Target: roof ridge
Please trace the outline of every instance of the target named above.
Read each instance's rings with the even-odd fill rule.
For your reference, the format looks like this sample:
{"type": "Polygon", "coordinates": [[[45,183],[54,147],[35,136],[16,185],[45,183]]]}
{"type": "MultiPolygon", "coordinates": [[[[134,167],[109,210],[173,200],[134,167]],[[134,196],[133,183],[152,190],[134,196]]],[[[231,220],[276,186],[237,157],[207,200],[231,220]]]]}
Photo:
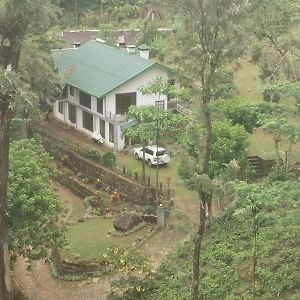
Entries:
{"type": "MultiPolygon", "coordinates": [[[[84,46],[90,43],[95,43],[100,44],[100,45],[111,49],[115,51],[116,52],[121,53],[125,55],[127,55],[135,59],[140,60],[146,61],[152,64],[155,64],[155,62],[149,59],[147,59],[143,58],[138,55],[134,55],[125,51],[119,49],[108,45],[97,41],[95,40],[90,40],[82,45],[81,47],[85,47],[84,46]]],[[[80,48],[80,47],[78,48],[79,50],[80,48]]]]}

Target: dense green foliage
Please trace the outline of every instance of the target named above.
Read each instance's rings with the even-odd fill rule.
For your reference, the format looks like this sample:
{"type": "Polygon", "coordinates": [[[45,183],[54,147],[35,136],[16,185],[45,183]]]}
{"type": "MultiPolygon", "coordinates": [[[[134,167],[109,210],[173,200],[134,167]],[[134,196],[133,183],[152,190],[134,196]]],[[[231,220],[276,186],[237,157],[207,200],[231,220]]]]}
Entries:
{"type": "Polygon", "coordinates": [[[148,12],[148,8],[152,1],[148,0],[101,0],[97,1],[93,0],[60,0],[60,6],[62,10],[62,17],[60,21],[63,26],[77,26],[81,25],[93,27],[99,26],[103,21],[113,23],[120,25],[126,25],[129,20],[144,19],[148,12]]]}
{"type": "Polygon", "coordinates": [[[10,217],[9,229],[11,250],[15,253],[21,254],[31,259],[38,259],[47,256],[47,251],[49,248],[62,245],[64,235],[64,231],[62,221],[60,216],[63,211],[63,205],[57,198],[51,182],[51,175],[54,171],[54,166],[52,160],[40,144],[33,140],[24,140],[15,141],[11,146],[9,180],[8,189],[8,202],[10,217]]]}
{"type": "Polygon", "coordinates": [[[221,100],[216,102],[215,105],[218,114],[222,114],[235,125],[243,125],[245,129],[248,133],[252,133],[256,128],[260,126],[261,108],[256,104],[250,104],[246,102],[241,99],[235,99],[231,100],[221,100]]]}
{"type": "Polygon", "coordinates": [[[231,160],[235,160],[240,161],[246,157],[246,150],[248,143],[247,141],[248,135],[243,126],[239,125],[234,125],[229,121],[216,121],[213,123],[214,141],[213,141],[211,158],[212,162],[212,168],[215,175],[216,175],[225,169],[225,164],[228,164],[231,160]]]}
{"type": "Polygon", "coordinates": [[[226,99],[231,99],[237,95],[237,90],[235,85],[234,84],[234,71],[228,67],[224,67],[217,70],[215,79],[216,83],[214,85],[212,89],[212,96],[211,96],[213,100],[226,99]]]}
{"type": "MultiPolygon", "coordinates": [[[[222,121],[217,121],[213,122],[214,138],[212,146],[211,163],[211,175],[218,175],[224,171],[228,163],[233,160],[241,161],[246,157],[248,135],[243,126],[241,125],[233,125],[231,121],[227,120],[222,121]]],[[[186,150],[185,154],[180,166],[179,173],[181,177],[187,184],[190,188],[195,187],[195,182],[198,178],[197,173],[201,167],[199,160],[199,151],[203,151],[201,146],[197,148],[197,139],[201,133],[203,135],[203,128],[199,126],[200,127],[189,128],[189,129],[184,138],[184,146],[186,150]]]]}
{"type": "MultiPolygon", "coordinates": [[[[236,185],[236,192],[238,196],[235,205],[213,221],[210,227],[203,246],[202,267],[203,271],[202,286],[200,291],[201,299],[252,299],[252,252],[253,222],[251,213],[239,214],[240,210],[247,208],[246,197],[255,197],[259,203],[261,223],[257,238],[257,280],[256,291],[257,299],[297,299],[300,288],[300,279],[298,269],[300,254],[300,242],[299,238],[300,230],[300,205],[299,201],[300,193],[300,184],[295,181],[285,181],[287,182],[264,183],[253,185],[242,182],[236,185]]],[[[161,265],[153,279],[148,281],[147,289],[137,298],[121,298],[125,299],[181,300],[190,299],[191,270],[192,255],[191,251],[192,241],[188,241],[183,244],[179,245],[176,251],[172,252],[161,265]]]]}

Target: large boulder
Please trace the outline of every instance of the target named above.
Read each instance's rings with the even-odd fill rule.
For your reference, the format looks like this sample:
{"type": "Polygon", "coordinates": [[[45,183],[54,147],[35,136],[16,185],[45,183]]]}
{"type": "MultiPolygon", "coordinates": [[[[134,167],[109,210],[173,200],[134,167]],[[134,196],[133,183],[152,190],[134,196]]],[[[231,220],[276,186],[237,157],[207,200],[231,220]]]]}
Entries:
{"type": "Polygon", "coordinates": [[[143,221],[141,216],[138,215],[134,213],[123,213],[116,218],[113,224],[114,228],[118,231],[125,232],[130,230],[136,226],[141,222],[143,221]]]}

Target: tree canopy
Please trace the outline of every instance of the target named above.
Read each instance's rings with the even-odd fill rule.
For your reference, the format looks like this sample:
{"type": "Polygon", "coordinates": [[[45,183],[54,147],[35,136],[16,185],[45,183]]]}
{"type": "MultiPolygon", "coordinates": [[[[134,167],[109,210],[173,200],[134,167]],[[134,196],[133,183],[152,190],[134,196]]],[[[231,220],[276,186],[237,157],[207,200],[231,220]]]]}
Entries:
{"type": "Polygon", "coordinates": [[[64,240],[64,227],[61,215],[64,209],[62,202],[57,198],[51,178],[55,170],[52,159],[44,150],[42,146],[34,140],[21,139],[12,143],[10,154],[10,166],[8,192],[8,206],[10,215],[9,222],[9,231],[10,241],[9,245],[12,251],[30,259],[38,259],[46,257],[48,249],[60,246],[64,240]]]}

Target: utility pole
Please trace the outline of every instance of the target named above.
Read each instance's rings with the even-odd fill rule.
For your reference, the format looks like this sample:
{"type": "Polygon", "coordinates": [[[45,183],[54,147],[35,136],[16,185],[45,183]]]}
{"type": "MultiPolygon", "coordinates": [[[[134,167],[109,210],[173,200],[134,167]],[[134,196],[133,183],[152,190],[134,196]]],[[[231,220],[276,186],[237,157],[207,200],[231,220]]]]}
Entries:
{"type": "Polygon", "coordinates": [[[159,132],[159,110],[164,109],[164,100],[157,100],[156,102],[155,100],[156,116],[156,193],[157,213],[157,223],[160,227],[164,227],[164,209],[161,203],[160,204],[159,189],[159,157],[158,152],[159,132]]]}

